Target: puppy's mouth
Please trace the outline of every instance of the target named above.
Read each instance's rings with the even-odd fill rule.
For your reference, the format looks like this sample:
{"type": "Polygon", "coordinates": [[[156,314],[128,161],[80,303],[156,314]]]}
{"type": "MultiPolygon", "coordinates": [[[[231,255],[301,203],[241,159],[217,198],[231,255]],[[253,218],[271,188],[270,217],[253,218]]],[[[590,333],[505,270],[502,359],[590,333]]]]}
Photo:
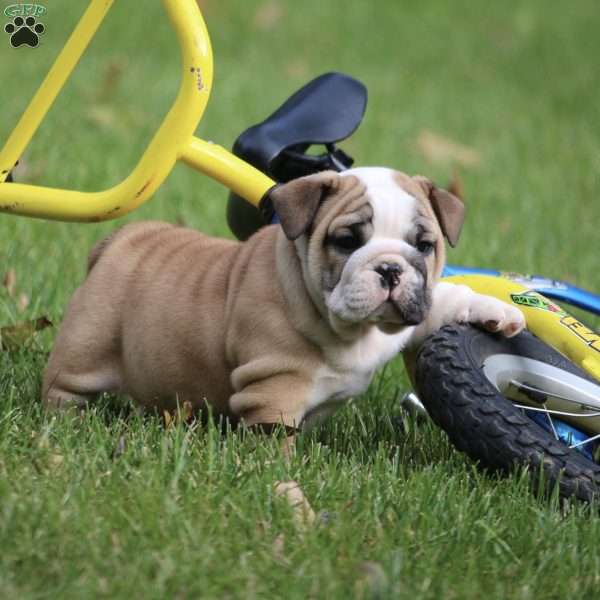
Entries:
{"type": "Polygon", "coordinates": [[[404,298],[400,301],[393,298],[391,291],[388,291],[388,296],[373,313],[370,319],[379,324],[388,324],[398,326],[414,326],[423,322],[426,317],[429,306],[425,289],[416,291],[407,298],[404,298]]]}

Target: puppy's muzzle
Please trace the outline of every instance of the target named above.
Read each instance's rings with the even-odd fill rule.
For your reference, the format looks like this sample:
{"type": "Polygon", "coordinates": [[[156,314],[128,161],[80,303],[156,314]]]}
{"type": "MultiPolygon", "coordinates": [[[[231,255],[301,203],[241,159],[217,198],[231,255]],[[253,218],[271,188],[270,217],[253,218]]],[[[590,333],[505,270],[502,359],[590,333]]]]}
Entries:
{"type": "Polygon", "coordinates": [[[387,299],[383,305],[381,315],[392,322],[398,322],[405,326],[416,325],[423,321],[426,315],[430,302],[427,296],[427,290],[425,286],[426,276],[424,272],[424,265],[412,265],[422,280],[422,285],[412,285],[402,290],[402,282],[406,267],[396,262],[386,261],[373,269],[379,276],[380,287],[387,292],[387,299]]]}

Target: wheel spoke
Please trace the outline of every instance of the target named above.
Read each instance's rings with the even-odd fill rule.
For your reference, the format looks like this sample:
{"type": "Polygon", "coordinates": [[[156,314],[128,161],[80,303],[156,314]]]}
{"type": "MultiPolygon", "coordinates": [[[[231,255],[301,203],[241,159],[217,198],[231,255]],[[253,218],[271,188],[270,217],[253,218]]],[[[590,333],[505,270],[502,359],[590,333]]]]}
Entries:
{"type": "Polygon", "coordinates": [[[517,403],[513,401],[514,406],[518,408],[530,411],[538,412],[542,412],[544,413],[548,412],[556,416],[561,416],[582,418],[598,417],[600,416],[600,412],[590,413],[585,414],[565,412],[554,409],[547,409],[535,407],[528,405],[522,405],[517,403]]]}
{"type": "Polygon", "coordinates": [[[597,435],[590,437],[584,441],[578,442],[569,446],[569,448],[576,448],[581,447],[600,438],[600,434],[597,434],[597,435]]]}
{"type": "Polygon", "coordinates": [[[551,428],[556,440],[560,442],[560,438],[557,432],[553,421],[550,413],[545,403],[544,402],[543,406],[546,416],[549,422],[551,428]]]}

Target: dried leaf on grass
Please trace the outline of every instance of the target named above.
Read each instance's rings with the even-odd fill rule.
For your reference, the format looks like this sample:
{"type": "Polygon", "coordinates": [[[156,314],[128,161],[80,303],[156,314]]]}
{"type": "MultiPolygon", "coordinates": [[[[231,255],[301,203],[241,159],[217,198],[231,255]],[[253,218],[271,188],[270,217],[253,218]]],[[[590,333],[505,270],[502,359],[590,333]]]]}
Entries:
{"type": "Polygon", "coordinates": [[[183,422],[188,422],[193,416],[193,406],[189,401],[185,401],[182,406],[180,410],[178,411],[178,415],[179,419],[183,422]]]}
{"type": "Polygon", "coordinates": [[[163,410],[163,415],[165,426],[167,429],[173,425],[181,423],[190,423],[194,418],[194,412],[192,404],[188,401],[186,401],[173,412],[163,410]]]}
{"type": "Polygon", "coordinates": [[[122,78],[124,70],[123,66],[124,60],[122,59],[116,59],[109,62],[105,69],[98,95],[99,99],[103,102],[109,101],[114,95],[122,78]]]}
{"type": "Polygon", "coordinates": [[[454,170],[452,178],[447,188],[449,192],[456,196],[456,197],[464,201],[464,186],[461,178],[458,172],[454,170]]]}
{"type": "Polygon", "coordinates": [[[64,456],[62,454],[56,453],[51,453],[48,458],[49,465],[52,467],[58,467],[63,464],[64,460],[64,456]]]}
{"type": "Polygon", "coordinates": [[[17,302],[17,307],[21,312],[23,311],[29,306],[30,302],[29,296],[23,292],[21,294],[20,292],[17,302]]]}
{"type": "Polygon", "coordinates": [[[16,272],[14,268],[10,268],[5,274],[3,280],[3,287],[5,287],[9,296],[14,297],[16,290],[16,272]]]}
{"type": "MultiPolygon", "coordinates": [[[[10,268],[5,274],[2,281],[2,285],[7,291],[9,297],[15,298],[17,294],[17,278],[15,268],[10,268]]],[[[18,296],[16,303],[18,310],[21,311],[25,310],[29,305],[30,301],[29,296],[22,291],[18,296]]]]}
{"type": "Polygon", "coordinates": [[[418,135],[417,144],[424,157],[430,162],[435,163],[458,164],[465,167],[478,167],[481,163],[481,154],[475,149],[428,130],[424,130],[418,135]]]}
{"type": "Polygon", "coordinates": [[[40,331],[48,327],[52,326],[52,323],[45,315],[36,319],[16,324],[16,325],[0,327],[0,350],[15,351],[25,347],[33,338],[36,332],[40,331]]]}
{"type": "Polygon", "coordinates": [[[290,62],[286,65],[286,73],[289,77],[302,78],[307,78],[309,74],[310,70],[309,66],[306,61],[301,59],[297,59],[290,62]]]}
{"type": "Polygon", "coordinates": [[[280,1],[276,0],[268,0],[260,4],[254,16],[254,24],[256,28],[265,31],[273,29],[280,22],[284,15],[285,11],[280,1]]]}
{"type": "Polygon", "coordinates": [[[314,524],[316,519],[315,514],[300,487],[298,483],[292,480],[282,482],[275,483],[275,493],[279,496],[284,497],[292,508],[294,521],[298,527],[302,527],[314,524]]]}
{"type": "Polygon", "coordinates": [[[389,584],[388,579],[380,563],[372,561],[365,561],[357,566],[358,577],[356,581],[356,597],[361,598],[376,598],[383,597],[386,590],[389,584]]]}
{"type": "Polygon", "coordinates": [[[89,107],[86,112],[87,118],[93,123],[102,127],[106,127],[108,128],[115,127],[117,122],[117,114],[115,110],[110,107],[99,104],[96,104],[89,107]]]}

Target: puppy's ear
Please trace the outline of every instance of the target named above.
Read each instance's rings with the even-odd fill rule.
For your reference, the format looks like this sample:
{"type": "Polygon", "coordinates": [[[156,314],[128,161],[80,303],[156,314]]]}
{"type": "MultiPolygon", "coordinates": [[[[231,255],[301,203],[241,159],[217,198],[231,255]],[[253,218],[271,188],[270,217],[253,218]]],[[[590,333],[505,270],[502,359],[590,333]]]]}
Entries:
{"type": "Polygon", "coordinates": [[[455,247],[458,241],[464,220],[465,216],[465,208],[463,202],[453,194],[446,190],[438,187],[428,178],[421,176],[414,176],[414,181],[419,184],[424,191],[429,200],[440,225],[442,231],[451,246],[455,247]]]}
{"type": "Polygon", "coordinates": [[[334,192],[338,189],[340,180],[339,174],[333,171],[324,171],[316,174],[296,179],[274,188],[269,195],[275,211],[278,216],[285,235],[290,240],[295,240],[307,231],[316,216],[319,206],[326,195],[334,192]]]}

